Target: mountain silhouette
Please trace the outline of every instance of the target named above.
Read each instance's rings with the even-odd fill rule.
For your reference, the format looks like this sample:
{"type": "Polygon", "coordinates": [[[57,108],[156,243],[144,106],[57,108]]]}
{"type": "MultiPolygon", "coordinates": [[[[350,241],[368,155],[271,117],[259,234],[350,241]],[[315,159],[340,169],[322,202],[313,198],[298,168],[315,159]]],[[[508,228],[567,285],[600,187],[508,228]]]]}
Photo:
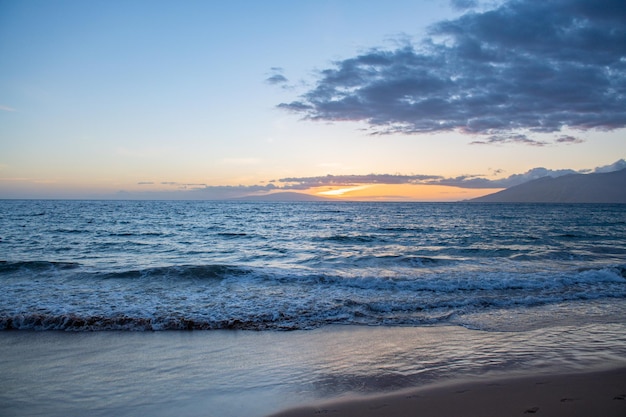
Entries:
{"type": "Polygon", "coordinates": [[[520,202],[527,203],[626,203],[626,169],[607,173],[569,174],[554,178],[547,176],[534,180],[485,196],[469,200],[473,202],[489,202],[512,203],[520,202]]]}

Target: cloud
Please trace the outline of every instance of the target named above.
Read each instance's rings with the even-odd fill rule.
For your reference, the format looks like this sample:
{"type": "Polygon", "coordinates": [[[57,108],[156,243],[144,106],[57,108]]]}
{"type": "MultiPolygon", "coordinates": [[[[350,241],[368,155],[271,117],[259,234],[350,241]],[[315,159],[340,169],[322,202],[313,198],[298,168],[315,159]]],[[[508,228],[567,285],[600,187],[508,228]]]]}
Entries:
{"type": "Polygon", "coordinates": [[[475,0],[450,0],[451,7],[457,10],[465,10],[477,7],[479,3],[475,0]]]}
{"type": "Polygon", "coordinates": [[[593,171],[593,172],[598,173],[604,173],[618,171],[624,169],[626,169],[626,160],[622,159],[620,159],[614,163],[609,165],[598,167],[596,167],[593,171]]]}
{"type": "MultiPolygon", "coordinates": [[[[170,200],[222,200],[235,199],[256,194],[265,194],[278,188],[275,184],[257,185],[239,185],[235,186],[223,185],[211,186],[204,184],[195,184],[166,181],[160,184],[175,187],[174,189],[162,190],[138,191],[130,191],[122,190],[117,193],[117,198],[148,200],[157,200],[161,199],[170,200]]],[[[148,181],[141,182],[147,185],[157,183],[148,181]]]]}
{"type": "MultiPolygon", "coordinates": [[[[514,174],[505,178],[495,179],[489,179],[482,175],[466,175],[454,177],[446,177],[434,175],[399,175],[379,174],[357,175],[331,175],[312,177],[291,177],[272,181],[272,183],[281,183],[275,188],[303,190],[318,187],[330,186],[335,187],[355,187],[366,184],[384,184],[393,185],[402,184],[425,185],[440,185],[471,189],[507,188],[547,176],[553,177],[586,172],[611,172],[626,168],[626,160],[621,159],[613,164],[589,170],[578,171],[570,169],[553,170],[542,167],[533,168],[521,174],[514,174]]],[[[497,175],[502,170],[494,170],[497,175]]]]}
{"type": "Polygon", "coordinates": [[[181,190],[192,190],[203,189],[207,187],[207,185],[203,183],[182,183],[171,181],[164,181],[160,183],[163,185],[176,187],[181,190]]]}
{"type": "MultiPolygon", "coordinates": [[[[424,185],[442,185],[459,187],[464,188],[505,188],[506,180],[490,180],[478,175],[468,175],[450,178],[433,175],[403,175],[381,174],[370,174],[368,175],[331,175],[315,177],[289,178],[283,178],[277,181],[282,184],[279,188],[286,189],[305,190],[317,187],[354,187],[365,184],[379,184],[396,185],[401,184],[424,185]]],[[[535,171],[536,178],[543,176],[540,171],[535,171]]],[[[514,183],[515,175],[510,177],[514,183]]]]}
{"type": "MultiPolygon", "coordinates": [[[[594,173],[609,172],[626,169],[626,160],[621,159],[612,164],[580,171],[568,169],[554,170],[541,167],[531,169],[521,174],[514,174],[505,178],[493,179],[487,178],[503,173],[498,169],[489,169],[490,175],[482,175],[478,174],[453,177],[447,177],[436,175],[409,175],[387,174],[345,175],[331,175],[312,177],[292,177],[273,180],[267,184],[247,185],[214,185],[182,183],[170,181],[164,181],[159,184],[175,187],[175,189],[156,191],[120,191],[121,198],[154,199],[178,199],[223,200],[234,199],[254,195],[262,195],[278,191],[295,190],[303,191],[321,187],[330,187],[334,188],[323,192],[327,195],[337,195],[376,184],[398,185],[402,184],[450,186],[465,189],[497,189],[508,188],[532,180],[547,176],[556,177],[569,174],[596,172],[594,173]]],[[[22,178],[0,178],[5,181],[27,181],[32,179],[22,178]]],[[[158,183],[151,181],[141,181],[139,185],[153,185],[158,183]]]]}
{"type": "Polygon", "coordinates": [[[557,170],[552,170],[540,167],[529,170],[522,174],[514,174],[505,178],[492,180],[479,176],[461,176],[453,178],[446,178],[438,182],[438,185],[442,185],[453,186],[463,188],[481,189],[494,188],[507,188],[533,180],[548,176],[552,177],[556,177],[564,175],[578,173],[577,171],[569,169],[557,170]]]}
{"type": "Polygon", "coordinates": [[[195,194],[200,199],[208,198],[213,199],[223,199],[238,198],[240,197],[258,193],[267,193],[278,188],[273,184],[267,184],[265,185],[254,185],[222,186],[205,186],[191,190],[190,192],[195,194]]]}
{"type": "Polygon", "coordinates": [[[428,181],[440,180],[442,176],[424,175],[402,175],[380,174],[370,174],[368,175],[331,175],[312,177],[298,177],[284,178],[274,182],[279,182],[285,184],[279,188],[297,190],[304,190],[317,187],[326,186],[345,186],[349,187],[364,184],[422,184],[428,181]]]}
{"type": "Polygon", "coordinates": [[[4,105],[0,105],[0,111],[13,112],[15,111],[15,109],[11,107],[4,105]]]}
{"type": "MultiPolygon", "coordinates": [[[[207,185],[203,183],[182,183],[174,181],[162,181],[158,184],[171,187],[175,187],[180,190],[186,190],[201,189],[207,187],[207,185]]],[[[158,183],[152,181],[141,181],[136,184],[141,185],[154,185],[158,183]]]]}
{"type": "Polygon", "coordinates": [[[269,77],[265,80],[267,84],[275,85],[284,84],[288,83],[289,80],[283,75],[284,70],[282,68],[278,67],[274,67],[270,69],[271,73],[269,77]]]}
{"type": "Polygon", "coordinates": [[[280,74],[274,74],[266,79],[266,83],[267,82],[270,84],[279,84],[288,82],[288,79],[284,76],[280,74]]]}
{"type": "Polygon", "coordinates": [[[487,139],[473,141],[469,144],[498,144],[513,143],[517,143],[534,146],[539,146],[539,147],[547,145],[548,143],[544,141],[540,141],[529,138],[526,134],[499,134],[497,135],[492,135],[486,138],[487,139]]]}
{"type": "Polygon", "coordinates": [[[556,140],[557,143],[571,143],[576,144],[585,142],[582,139],[568,135],[559,136],[556,140]]]}
{"type": "MultiPolygon", "coordinates": [[[[474,143],[519,143],[538,146],[547,144],[527,137],[534,133],[558,132],[565,127],[584,131],[594,129],[609,131],[626,127],[626,8],[622,0],[511,0],[489,11],[467,13],[456,19],[438,22],[430,28],[428,37],[418,43],[390,50],[376,49],[334,63],[332,67],[322,70],[315,85],[293,102],[278,104],[280,108],[303,115],[305,119],[327,121],[364,121],[374,134],[402,133],[406,134],[453,131],[487,137],[474,143]]],[[[453,4],[469,6],[475,2],[458,0],[453,4]]],[[[575,139],[560,139],[556,143],[576,143],[575,139]]]]}

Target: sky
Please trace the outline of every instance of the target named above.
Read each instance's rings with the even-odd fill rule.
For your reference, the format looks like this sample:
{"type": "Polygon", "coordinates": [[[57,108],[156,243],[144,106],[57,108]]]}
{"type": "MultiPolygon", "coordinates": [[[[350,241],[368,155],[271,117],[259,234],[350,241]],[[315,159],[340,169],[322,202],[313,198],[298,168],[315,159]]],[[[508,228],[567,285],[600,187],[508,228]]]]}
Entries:
{"type": "Polygon", "coordinates": [[[289,191],[350,200],[455,201],[485,195],[538,176],[596,172],[626,168],[626,4],[621,0],[421,0],[367,1],[345,0],[194,1],[0,0],[0,198],[135,198],[218,199],[289,191]]]}

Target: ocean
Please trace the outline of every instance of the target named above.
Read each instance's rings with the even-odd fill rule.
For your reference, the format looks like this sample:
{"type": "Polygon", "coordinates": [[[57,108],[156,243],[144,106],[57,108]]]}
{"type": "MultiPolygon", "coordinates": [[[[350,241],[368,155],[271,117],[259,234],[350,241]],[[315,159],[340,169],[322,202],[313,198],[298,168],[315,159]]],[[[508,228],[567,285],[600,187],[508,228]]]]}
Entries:
{"type": "Polygon", "coordinates": [[[5,404],[4,416],[26,409],[32,415],[167,415],[159,405],[167,399],[184,415],[262,415],[282,407],[326,396],[396,389],[440,378],[499,371],[521,371],[539,366],[574,369],[626,362],[626,205],[314,202],[102,201],[0,200],[0,336],[1,404],[5,404]],[[244,393],[252,400],[233,410],[224,399],[244,393]],[[184,399],[177,403],[171,398],[176,389],[184,399]],[[152,362],[142,352],[166,358],[152,362]],[[114,393],[94,395],[107,387],[114,393]]]}

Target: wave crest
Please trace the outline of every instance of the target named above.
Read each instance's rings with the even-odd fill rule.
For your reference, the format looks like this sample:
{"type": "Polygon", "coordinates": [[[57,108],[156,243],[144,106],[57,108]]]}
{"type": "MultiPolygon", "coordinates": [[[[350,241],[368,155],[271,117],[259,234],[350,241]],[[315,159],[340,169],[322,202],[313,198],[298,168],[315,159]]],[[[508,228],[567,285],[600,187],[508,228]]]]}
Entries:
{"type": "Polygon", "coordinates": [[[28,271],[37,272],[53,270],[65,270],[80,268],[80,263],[72,262],[62,262],[40,261],[17,261],[13,262],[9,261],[0,261],[0,273],[10,273],[18,271],[28,271]]]}

